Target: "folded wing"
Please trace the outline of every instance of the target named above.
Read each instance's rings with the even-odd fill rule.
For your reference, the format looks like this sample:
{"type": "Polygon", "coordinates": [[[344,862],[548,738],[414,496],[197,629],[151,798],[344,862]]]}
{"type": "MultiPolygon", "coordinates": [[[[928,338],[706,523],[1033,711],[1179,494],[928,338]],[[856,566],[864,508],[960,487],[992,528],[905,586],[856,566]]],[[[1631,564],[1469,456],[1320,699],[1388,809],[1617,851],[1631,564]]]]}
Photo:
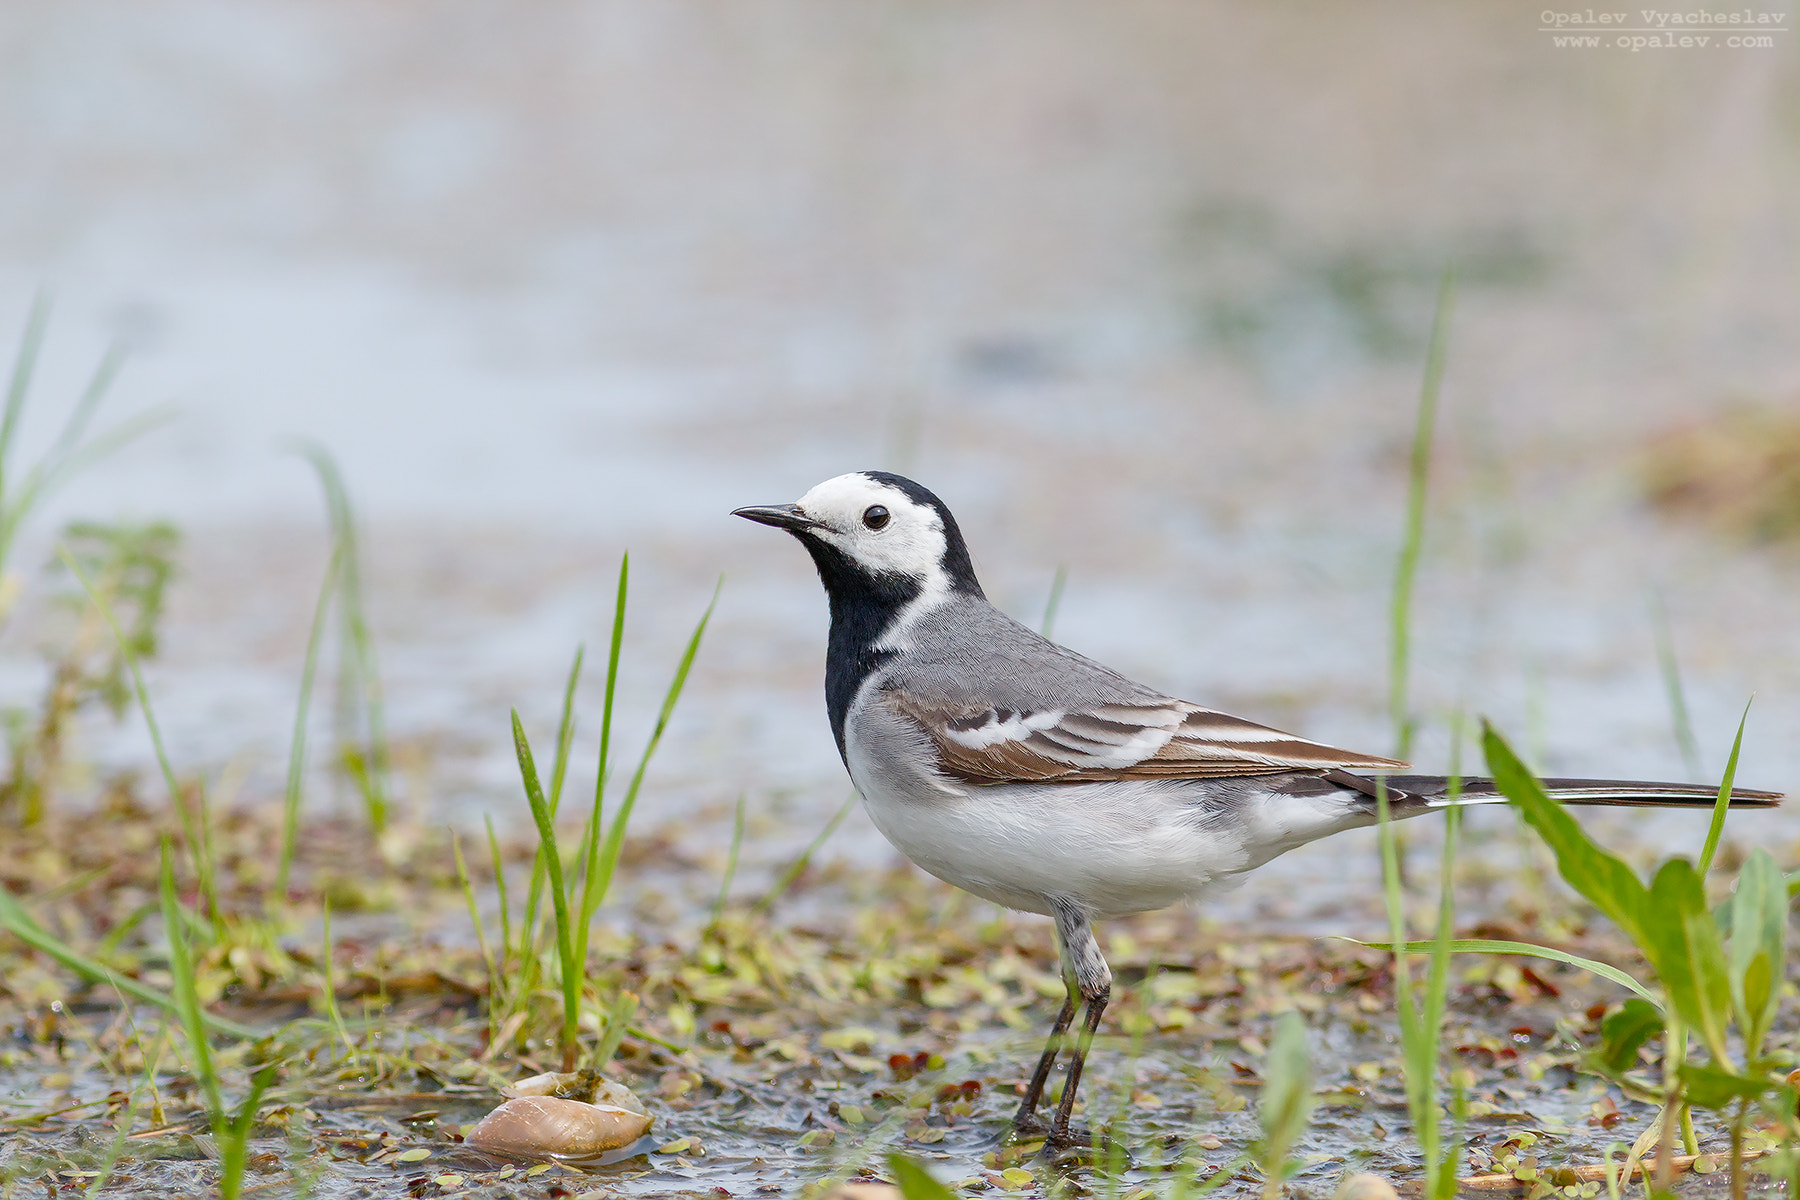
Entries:
{"type": "Polygon", "coordinates": [[[1080,708],[1011,709],[1003,707],[955,706],[931,702],[898,687],[885,688],[881,700],[919,724],[936,746],[941,769],[947,774],[975,784],[1028,781],[1071,782],[1134,778],[1216,778],[1350,767],[1382,770],[1406,767],[1405,763],[1335,748],[1206,708],[1175,700],[1101,703],[1080,708]]]}

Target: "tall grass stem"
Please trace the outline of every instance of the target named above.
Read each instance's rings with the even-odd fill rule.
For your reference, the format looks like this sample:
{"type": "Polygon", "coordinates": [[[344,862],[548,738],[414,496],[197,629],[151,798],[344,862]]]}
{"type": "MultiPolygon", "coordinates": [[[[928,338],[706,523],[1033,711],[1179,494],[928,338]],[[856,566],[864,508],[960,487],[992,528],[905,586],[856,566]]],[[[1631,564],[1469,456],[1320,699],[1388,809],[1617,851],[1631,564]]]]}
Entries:
{"type": "Polygon", "coordinates": [[[291,734],[288,767],[285,788],[280,860],[273,892],[278,898],[286,895],[296,850],[307,753],[307,730],[311,700],[321,646],[333,595],[341,568],[343,547],[334,545],[316,603],[303,662],[294,726],[291,734]]]}
{"type": "Polygon", "coordinates": [[[1670,710],[1672,730],[1683,759],[1689,782],[1699,781],[1703,774],[1703,767],[1697,741],[1692,727],[1681,675],[1665,604],[1660,590],[1652,589],[1649,594],[1649,604],[1659,668],[1670,710]]]}
{"type": "Polygon", "coordinates": [[[853,810],[859,799],[859,793],[852,791],[837,811],[808,846],[782,873],[768,891],[754,906],[754,911],[760,914],[767,913],[793,883],[808,867],[814,857],[853,810]]]}
{"type": "Polygon", "coordinates": [[[361,792],[372,832],[379,836],[386,831],[390,813],[388,786],[390,752],[386,735],[384,699],[375,649],[365,610],[359,537],[354,509],[334,457],[321,444],[301,439],[290,446],[313,467],[325,496],[335,552],[341,556],[339,571],[339,606],[342,634],[339,658],[338,707],[337,720],[340,755],[361,792]],[[364,730],[359,734],[353,732],[359,707],[364,730]]]}
{"type": "Polygon", "coordinates": [[[1390,650],[1389,713],[1395,736],[1395,758],[1409,759],[1416,728],[1409,697],[1412,602],[1423,545],[1430,464],[1455,288],[1455,273],[1447,268],[1441,280],[1433,322],[1409,460],[1406,519],[1401,550],[1397,561],[1390,605],[1390,650]]]}
{"type": "Polygon", "coordinates": [[[1054,575],[1040,626],[1040,633],[1046,638],[1052,638],[1055,625],[1067,580],[1067,569],[1065,565],[1059,564],[1054,575]]]}

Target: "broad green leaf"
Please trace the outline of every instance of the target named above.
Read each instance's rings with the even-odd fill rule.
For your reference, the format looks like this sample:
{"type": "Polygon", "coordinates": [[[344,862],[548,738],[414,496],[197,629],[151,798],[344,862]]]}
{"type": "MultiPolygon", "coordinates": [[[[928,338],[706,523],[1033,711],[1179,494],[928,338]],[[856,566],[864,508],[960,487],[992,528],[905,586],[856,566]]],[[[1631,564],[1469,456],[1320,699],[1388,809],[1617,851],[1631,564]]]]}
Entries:
{"type": "Polygon", "coordinates": [[[954,1193],[936,1180],[920,1165],[904,1155],[895,1153],[888,1156],[889,1171],[906,1200],[955,1200],[954,1193]]]}
{"type": "Polygon", "coordinates": [[[1664,1014],[1654,1005],[1640,998],[1632,998],[1601,1023],[1602,1045],[1593,1055],[1595,1063],[1612,1075],[1621,1075],[1637,1063],[1639,1050],[1653,1036],[1663,1030],[1665,1022],[1664,1014]]]}
{"type": "Polygon", "coordinates": [[[1695,1107],[1717,1109],[1739,1099],[1752,1099],[1783,1086],[1779,1081],[1767,1077],[1747,1076],[1708,1065],[1684,1064],[1680,1070],[1687,1102],[1695,1107]]]}
{"type": "Polygon", "coordinates": [[[1492,725],[1484,723],[1483,744],[1489,770],[1500,790],[1519,807],[1526,819],[1553,850],[1563,879],[1640,944],[1644,943],[1643,913],[1647,898],[1643,884],[1629,866],[1594,843],[1560,805],[1553,801],[1492,725]]]}
{"type": "Polygon", "coordinates": [[[1740,1012],[1740,1032],[1744,1039],[1746,1058],[1755,1059],[1760,1055],[1762,1041],[1767,1031],[1767,1022],[1773,1015],[1774,1004],[1777,998],[1767,955],[1759,950],[1740,975],[1734,972],[1732,982],[1740,1012]]]}
{"type": "MultiPolygon", "coordinates": [[[[1451,939],[1447,945],[1451,953],[1508,954],[1540,958],[1571,965],[1612,981],[1629,990],[1661,1011],[1661,1006],[1656,996],[1632,976],[1614,966],[1553,948],[1529,943],[1496,939],[1451,939]]],[[[1437,941],[1417,941],[1400,944],[1361,941],[1344,938],[1357,944],[1390,951],[1397,948],[1407,952],[1430,952],[1436,948],[1437,941]]]]}
{"type": "Polygon", "coordinates": [[[1728,971],[1718,928],[1706,906],[1702,884],[1692,865],[1684,859],[1671,859],[1658,871],[1649,890],[1639,944],[1662,980],[1671,1003],[1686,1025],[1696,1030],[1717,1059],[1725,1060],[1724,1033],[1731,1005],[1728,971]]]}
{"type": "Polygon", "coordinates": [[[1730,979],[1748,1055],[1755,1058],[1774,1016],[1779,997],[1775,982],[1784,975],[1788,900],[1784,879],[1767,851],[1758,847],[1745,862],[1728,905],[1731,914],[1730,979]]]}

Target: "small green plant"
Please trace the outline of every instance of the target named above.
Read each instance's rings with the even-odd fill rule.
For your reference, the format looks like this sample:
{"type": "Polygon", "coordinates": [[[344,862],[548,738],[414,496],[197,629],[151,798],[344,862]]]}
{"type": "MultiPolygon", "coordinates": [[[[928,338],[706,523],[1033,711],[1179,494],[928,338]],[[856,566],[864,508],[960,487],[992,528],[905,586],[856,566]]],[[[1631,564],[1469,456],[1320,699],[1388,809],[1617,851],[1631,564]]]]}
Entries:
{"type": "Polygon", "coordinates": [[[1594,1070],[1656,1097],[1663,1110],[1654,1128],[1658,1154],[1658,1190],[1667,1190],[1678,1133],[1690,1154],[1697,1149],[1689,1113],[1692,1108],[1729,1110],[1734,1196],[1743,1193],[1743,1141],[1752,1103],[1793,1137],[1800,1132],[1795,1117],[1796,1094],[1778,1074],[1779,1062],[1768,1053],[1767,1042],[1785,975],[1788,886],[1770,854],[1758,847],[1745,861],[1730,899],[1715,910],[1708,905],[1704,884],[1722,833],[1744,731],[1741,721],[1698,863],[1677,857],[1664,863],[1647,886],[1625,862],[1599,846],[1547,794],[1500,735],[1488,726],[1482,740],[1494,780],[1553,851],[1562,877],[1629,936],[1657,974],[1661,995],[1633,980],[1634,996],[1603,1022],[1601,1044],[1589,1059],[1594,1070]],[[1632,1075],[1642,1049],[1659,1030],[1664,1037],[1660,1079],[1632,1075]],[[1689,1035],[1696,1038],[1711,1060],[1698,1064],[1689,1059],[1689,1035]]]}
{"type": "MultiPolygon", "coordinates": [[[[530,892],[517,933],[519,941],[497,957],[492,983],[505,990],[490,993],[490,1019],[522,1013],[542,976],[543,947],[537,900],[543,889],[549,891],[552,909],[552,948],[558,969],[562,1005],[560,1043],[564,1070],[574,1070],[579,1051],[578,1034],[590,928],[615,874],[625,835],[649,766],[669,724],[718,599],[717,589],[690,637],[667,690],[655,724],[615,815],[607,822],[604,807],[611,757],[612,721],[629,583],[629,556],[621,562],[605,684],[598,763],[593,805],[582,829],[574,862],[566,864],[556,830],[557,813],[574,729],[574,696],[583,657],[579,650],[565,688],[550,792],[546,796],[526,732],[516,710],[512,714],[512,732],[524,787],[539,837],[530,892]],[[515,973],[500,968],[501,957],[518,968],[515,973]]],[[[615,1049],[637,1001],[620,997],[606,1009],[609,1025],[591,1065],[599,1068],[615,1049]]],[[[504,876],[496,845],[494,868],[504,876]]]]}
{"type": "Polygon", "coordinates": [[[120,623],[109,600],[65,545],[57,551],[65,567],[75,576],[113,636],[139,708],[144,718],[172,805],[181,824],[198,886],[211,918],[220,912],[204,782],[197,790],[196,812],[190,812],[166,749],[143,676],[136,644],[120,623]]]}
{"type": "Polygon", "coordinates": [[[118,719],[131,699],[126,666],[127,653],[141,660],[154,657],[167,586],[172,576],[180,534],[168,523],[130,524],[73,523],[65,529],[61,545],[121,621],[121,637],[110,638],[97,609],[80,589],[55,596],[57,606],[73,614],[74,628],[45,648],[50,662],[49,680],[35,716],[18,709],[8,713],[9,771],[0,789],[0,809],[11,804],[26,827],[41,821],[62,769],[70,724],[83,709],[102,703],[118,719]]]}

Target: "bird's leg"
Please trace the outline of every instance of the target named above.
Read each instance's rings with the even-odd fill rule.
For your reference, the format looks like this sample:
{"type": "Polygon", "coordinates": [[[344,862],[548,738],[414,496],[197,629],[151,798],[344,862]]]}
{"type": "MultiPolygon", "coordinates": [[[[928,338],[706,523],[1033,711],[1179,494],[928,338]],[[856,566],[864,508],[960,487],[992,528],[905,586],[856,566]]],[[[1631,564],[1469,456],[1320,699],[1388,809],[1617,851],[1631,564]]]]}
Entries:
{"type": "Polygon", "coordinates": [[[1083,1029],[1071,1058],[1060,1103],[1046,1141],[1045,1150],[1053,1154],[1091,1143],[1091,1136],[1084,1130],[1071,1129],[1070,1121],[1086,1057],[1110,996],[1112,975],[1092,934],[1086,912],[1070,902],[1059,899],[1055,903],[1057,926],[1065,965],[1086,1004],[1083,1029]]]}
{"type": "Polygon", "coordinates": [[[1035,1115],[1049,1075],[1062,1048],[1064,1038],[1076,1011],[1078,991],[1072,977],[1067,980],[1068,987],[1064,1003],[1054,1025],[1011,1127],[1011,1136],[1028,1136],[1046,1133],[1049,1127],[1035,1115]]]}

